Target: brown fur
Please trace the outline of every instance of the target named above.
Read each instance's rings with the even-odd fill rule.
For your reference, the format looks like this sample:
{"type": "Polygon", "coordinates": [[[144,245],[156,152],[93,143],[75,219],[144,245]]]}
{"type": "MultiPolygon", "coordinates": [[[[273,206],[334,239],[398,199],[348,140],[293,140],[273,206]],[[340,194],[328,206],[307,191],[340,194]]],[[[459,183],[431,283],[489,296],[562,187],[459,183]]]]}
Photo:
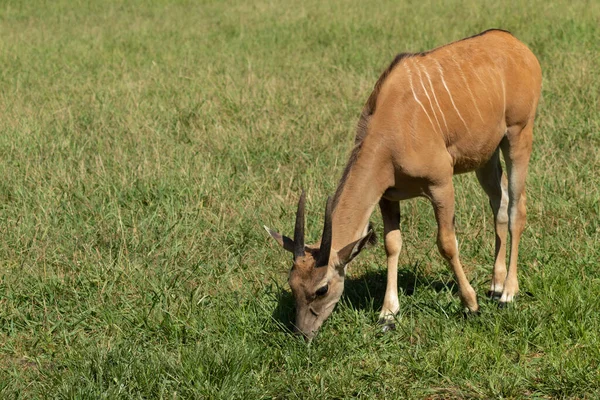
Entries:
{"type": "Polygon", "coordinates": [[[518,252],[518,241],[524,224],[525,214],[524,182],[532,143],[532,127],[541,87],[541,72],[538,61],[528,48],[506,31],[490,30],[427,52],[401,57],[382,74],[363,111],[357,137],[360,145],[359,150],[353,152],[337,190],[333,221],[334,231],[334,248],[359,237],[371,212],[382,196],[391,202],[423,195],[432,201],[438,222],[438,245],[443,256],[448,259],[459,282],[461,299],[469,309],[477,310],[477,301],[459,262],[453,225],[454,209],[452,175],[475,170],[493,204],[497,223],[497,258],[492,288],[502,288],[502,300],[511,301],[518,289],[516,281],[516,259],[518,252]],[[500,147],[511,169],[509,179],[516,183],[511,189],[514,200],[511,212],[514,216],[512,252],[508,277],[502,264],[506,250],[505,227],[508,186],[502,183],[502,173],[497,156],[500,147]]]}
{"type": "Polygon", "coordinates": [[[376,104],[381,88],[393,69],[403,61],[408,58],[417,56],[422,57],[426,56],[439,49],[445,47],[450,46],[455,43],[479,37],[492,32],[502,32],[513,36],[509,31],[493,28],[455,42],[442,46],[430,51],[413,53],[399,53],[390,64],[383,72],[378,79],[361,113],[357,126],[355,140],[355,144],[348,161],[334,197],[334,208],[337,203],[337,200],[347,178],[349,171],[358,158],[358,154],[360,150],[360,146],[368,132],[369,122],[376,109],[376,104]]]}
{"type": "Polygon", "coordinates": [[[297,298],[297,324],[307,336],[312,336],[342,294],[345,269],[340,269],[364,247],[367,224],[375,206],[379,203],[384,221],[384,237],[387,256],[388,280],[381,317],[387,320],[398,311],[397,284],[397,265],[402,242],[398,224],[400,220],[399,200],[422,196],[428,198],[433,206],[438,226],[437,244],[441,254],[450,264],[458,284],[460,299],[469,311],[478,311],[477,297],[462,268],[454,228],[454,190],[452,179],[454,174],[475,171],[479,181],[489,197],[495,219],[496,241],[496,258],[490,291],[504,303],[511,301],[518,292],[517,263],[519,240],[525,224],[525,179],[532,145],[533,123],[541,89],[541,71],[538,61],[528,48],[508,32],[500,30],[491,30],[422,53],[398,55],[379,78],[363,109],[358,124],[355,145],[334,196],[332,219],[332,253],[326,275],[321,268],[303,268],[302,275],[290,276],[290,284],[297,298]],[[332,288],[327,295],[312,301],[301,302],[299,298],[309,298],[326,281],[332,288]],[[508,271],[506,264],[507,234],[510,230],[512,240],[508,271]],[[503,175],[499,158],[500,151],[504,154],[508,175],[503,175]],[[310,294],[298,297],[299,292],[310,294]]]}

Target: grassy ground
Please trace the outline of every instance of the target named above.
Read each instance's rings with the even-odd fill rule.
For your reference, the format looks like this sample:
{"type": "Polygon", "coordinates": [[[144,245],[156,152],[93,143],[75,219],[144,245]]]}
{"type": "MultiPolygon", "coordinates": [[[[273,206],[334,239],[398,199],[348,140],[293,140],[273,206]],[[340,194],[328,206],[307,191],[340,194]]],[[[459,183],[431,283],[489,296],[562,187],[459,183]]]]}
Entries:
{"type": "MultiPolygon", "coordinates": [[[[409,1],[269,2],[20,1],[2,1],[0,8],[0,398],[329,398],[600,397],[600,277],[599,271],[600,156],[600,6],[597,1],[549,2],[409,1]],[[364,252],[351,268],[345,296],[311,346],[285,332],[293,307],[286,281],[290,259],[266,237],[262,223],[291,234],[295,204],[301,187],[308,191],[308,238],[318,238],[324,201],[334,190],[351,147],[360,110],[378,76],[397,52],[424,50],[493,27],[508,29],[530,46],[540,61],[545,75],[528,186],[529,218],[520,253],[521,296],[515,306],[502,310],[483,298],[491,273],[493,238],[491,213],[473,175],[456,177],[458,232],[463,261],[482,300],[482,316],[464,320],[449,272],[437,253],[432,209],[423,199],[402,203],[401,310],[396,331],[379,336],[376,321],[385,285],[383,245],[364,252]]],[[[382,226],[377,213],[371,218],[380,233],[382,226]]]]}

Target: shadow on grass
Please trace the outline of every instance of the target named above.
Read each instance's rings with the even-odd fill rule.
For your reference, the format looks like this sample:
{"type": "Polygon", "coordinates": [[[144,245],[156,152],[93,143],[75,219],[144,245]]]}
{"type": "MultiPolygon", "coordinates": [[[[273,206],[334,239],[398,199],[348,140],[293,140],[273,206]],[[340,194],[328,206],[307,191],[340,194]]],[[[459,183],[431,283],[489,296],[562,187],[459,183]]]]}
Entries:
{"type": "MultiPolygon", "coordinates": [[[[369,271],[362,275],[346,279],[344,293],[341,300],[346,302],[351,307],[358,310],[368,310],[379,311],[382,307],[387,281],[387,272],[383,270],[369,271]]],[[[451,277],[445,282],[419,273],[415,274],[414,270],[403,268],[398,271],[398,282],[399,296],[412,296],[415,290],[419,287],[423,288],[427,287],[432,288],[437,292],[449,289],[454,295],[458,289],[451,277]]],[[[294,300],[290,291],[280,287],[277,297],[279,303],[271,316],[287,329],[292,330],[295,316],[294,300]]]]}

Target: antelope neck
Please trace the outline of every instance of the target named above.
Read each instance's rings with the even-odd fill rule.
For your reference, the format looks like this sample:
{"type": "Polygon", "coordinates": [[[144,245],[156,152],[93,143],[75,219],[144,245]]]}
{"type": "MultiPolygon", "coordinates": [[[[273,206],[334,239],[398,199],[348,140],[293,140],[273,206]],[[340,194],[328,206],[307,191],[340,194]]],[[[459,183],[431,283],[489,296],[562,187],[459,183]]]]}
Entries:
{"type": "Polygon", "coordinates": [[[370,216],[382,195],[392,182],[393,173],[389,174],[381,162],[385,157],[374,156],[373,151],[358,145],[354,150],[335,195],[332,222],[333,231],[332,240],[332,248],[338,251],[349,244],[359,239],[365,234],[370,216]]]}

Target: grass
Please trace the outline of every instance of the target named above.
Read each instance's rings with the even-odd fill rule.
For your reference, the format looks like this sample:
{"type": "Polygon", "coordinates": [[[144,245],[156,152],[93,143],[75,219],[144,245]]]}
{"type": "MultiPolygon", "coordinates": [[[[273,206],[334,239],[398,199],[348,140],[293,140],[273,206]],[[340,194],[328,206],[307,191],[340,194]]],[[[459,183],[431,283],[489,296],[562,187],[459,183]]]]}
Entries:
{"type": "MultiPolygon", "coordinates": [[[[524,398],[597,398],[600,394],[600,288],[599,261],[600,165],[600,6],[595,1],[551,2],[538,0],[485,3],[474,1],[364,2],[200,1],[7,1],[0,4],[0,377],[0,398],[524,398]],[[362,254],[351,268],[344,298],[311,346],[285,331],[294,311],[286,281],[290,258],[274,245],[261,228],[263,223],[291,234],[295,204],[301,187],[308,193],[308,237],[318,239],[325,197],[333,192],[353,142],[355,123],[376,79],[397,52],[425,50],[493,27],[508,29],[530,46],[542,64],[544,79],[528,185],[528,227],[521,243],[520,278],[522,294],[515,305],[502,311],[483,297],[490,281],[493,247],[491,212],[473,174],[456,177],[458,232],[462,258],[481,300],[482,315],[464,320],[449,272],[434,247],[435,225],[430,205],[421,199],[402,203],[403,250],[400,263],[401,309],[396,331],[380,336],[376,322],[385,286],[384,252],[382,244],[362,254]]],[[[382,228],[378,212],[371,218],[380,233],[382,228]]]]}

